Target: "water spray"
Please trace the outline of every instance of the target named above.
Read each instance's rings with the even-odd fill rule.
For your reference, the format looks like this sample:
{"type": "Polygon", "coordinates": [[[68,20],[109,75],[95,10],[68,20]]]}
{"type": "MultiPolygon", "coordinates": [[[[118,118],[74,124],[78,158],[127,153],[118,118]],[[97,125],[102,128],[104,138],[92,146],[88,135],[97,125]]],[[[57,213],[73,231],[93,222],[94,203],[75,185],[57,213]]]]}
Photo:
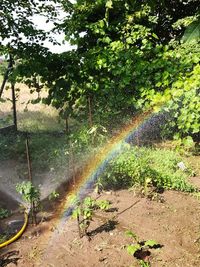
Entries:
{"type": "MultiPolygon", "coordinates": [[[[17,240],[24,232],[28,224],[29,213],[30,214],[31,212],[32,221],[34,217],[35,221],[36,221],[35,215],[33,210],[34,208],[34,204],[31,200],[31,204],[26,207],[26,205],[24,202],[24,209],[25,207],[24,216],[24,223],[20,230],[18,231],[16,235],[13,236],[13,237],[6,241],[0,244],[0,248],[6,247],[7,246],[17,240]]],[[[31,162],[30,159],[29,144],[28,135],[27,133],[26,136],[26,150],[27,160],[28,170],[29,180],[32,182],[31,162]]]]}

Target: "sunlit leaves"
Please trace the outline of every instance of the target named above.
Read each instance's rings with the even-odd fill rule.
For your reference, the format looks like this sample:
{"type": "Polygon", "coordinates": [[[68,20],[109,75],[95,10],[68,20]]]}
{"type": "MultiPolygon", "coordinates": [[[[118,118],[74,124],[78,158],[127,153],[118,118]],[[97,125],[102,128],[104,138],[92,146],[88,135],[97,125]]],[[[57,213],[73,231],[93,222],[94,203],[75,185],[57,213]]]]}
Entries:
{"type": "MultiPolygon", "coordinates": [[[[199,126],[199,106],[198,102],[199,88],[199,73],[198,66],[200,59],[200,46],[198,42],[194,43],[186,42],[180,44],[180,39],[183,34],[184,27],[188,27],[185,34],[185,40],[198,39],[199,31],[199,21],[195,21],[198,17],[198,1],[171,1],[169,5],[168,1],[137,1],[103,0],[92,1],[88,0],[79,0],[74,3],[58,0],[67,14],[63,22],[56,24],[57,28],[66,35],[66,39],[77,46],[74,50],[58,55],[53,55],[33,42],[36,35],[32,24],[28,23],[29,17],[33,12],[43,11],[48,13],[48,18],[56,16],[55,10],[41,1],[41,6],[34,5],[34,1],[22,1],[27,11],[22,18],[21,28],[16,31],[16,35],[21,32],[29,37],[31,42],[25,46],[28,48],[25,53],[24,44],[19,41],[17,53],[23,58],[22,65],[19,65],[15,75],[25,80],[30,87],[34,86],[34,80],[39,77],[39,87],[44,86],[49,88],[49,94],[43,102],[51,104],[58,109],[63,118],[70,116],[81,116],[88,111],[88,97],[92,100],[92,110],[99,115],[111,114],[117,114],[125,112],[132,112],[140,108],[154,107],[155,110],[160,110],[163,105],[174,119],[170,126],[175,125],[175,130],[179,132],[180,137],[184,138],[189,135],[197,134],[199,126]]],[[[8,26],[14,24],[13,17],[7,13],[8,26]]],[[[4,5],[4,9],[13,10],[13,4],[9,6],[4,5]]],[[[4,0],[4,4],[11,1],[4,0]]],[[[42,33],[37,32],[39,37],[42,33]]],[[[15,10],[21,14],[19,9],[15,10]]]]}
{"type": "Polygon", "coordinates": [[[200,40],[200,19],[196,21],[195,21],[190,24],[189,25],[186,29],[184,35],[182,39],[183,42],[187,42],[198,41],[200,40]]]}
{"type": "Polygon", "coordinates": [[[106,5],[105,4],[106,8],[107,8],[111,9],[113,6],[113,1],[111,0],[107,0],[106,5]]]}

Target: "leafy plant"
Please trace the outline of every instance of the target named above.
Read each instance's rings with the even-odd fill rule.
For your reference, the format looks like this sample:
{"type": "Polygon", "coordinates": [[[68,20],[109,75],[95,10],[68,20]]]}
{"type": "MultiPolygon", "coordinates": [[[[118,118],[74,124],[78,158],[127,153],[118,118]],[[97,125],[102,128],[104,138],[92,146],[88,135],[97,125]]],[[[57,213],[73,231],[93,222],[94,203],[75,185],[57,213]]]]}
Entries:
{"type": "Polygon", "coordinates": [[[99,143],[104,143],[102,142],[106,140],[105,134],[107,133],[107,132],[106,128],[104,126],[100,125],[93,125],[88,131],[88,133],[91,137],[92,144],[99,143]]]}
{"type": "Polygon", "coordinates": [[[31,217],[32,223],[38,224],[37,223],[36,215],[40,205],[40,190],[33,185],[30,181],[26,182],[25,181],[16,185],[16,191],[22,195],[22,199],[25,201],[28,206],[28,210],[29,208],[31,213],[31,217]]]}
{"type": "Polygon", "coordinates": [[[0,244],[3,243],[7,240],[9,239],[7,238],[11,237],[7,234],[0,234],[0,244]]]}
{"type": "MultiPolygon", "coordinates": [[[[171,114],[169,115],[173,117],[173,121],[169,122],[168,129],[170,125],[172,130],[175,132],[174,135],[174,139],[177,140],[179,139],[182,140],[182,144],[186,149],[194,146],[194,139],[198,140],[198,135],[200,127],[200,116],[199,91],[200,81],[199,77],[200,73],[200,66],[198,65],[192,68],[191,72],[187,74],[187,79],[185,82],[181,77],[173,84],[172,91],[172,99],[169,103],[168,107],[165,109],[171,114]]],[[[196,59],[199,60],[200,58],[196,59]]]]}
{"type": "Polygon", "coordinates": [[[178,162],[182,161],[180,156],[176,153],[172,151],[168,150],[164,150],[149,148],[133,148],[123,152],[110,162],[107,167],[105,171],[101,176],[101,182],[104,187],[116,189],[125,188],[129,188],[134,186],[139,185],[143,187],[144,195],[148,195],[148,188],[152,186],[158,189],[173,189],[182,191],[186,191],[190,192],[195,191],[195,188],[187,182],[187,177],[190,173],[188,169],[184,171],[180,170],[177,166],[178,162]]]}
{"type": "Polygon", "coordinates": [[[188,25],[182,38],[182,41],[185,42],[192,42],[200,40],[200,20],[196,20],[194,21],[193,21],[188,25]]]}
{"type": "Polygon", "coordinates": [[[133,241],[135,241],[131,244],[126,246],[127,252],[131,255],[135,257],[140,260],[140,265],[144,267],[145,266],[150,266],[149,257],[151,253],[150,254],[150,249],[155,248],[159,248],[162,246],[154,240],[140,241],[136,234],[131,231],[126,231],[125,235],[126,234],[129,237],[133,238],[133,241]]]}
{"type": "Polygon", "coordinates": [[[109,202],[106,200],[97,201],[91,198],[92,197],[87,197],[82,201],[77,201],[77,199],[74,200],[76,208],[73,210],[72,217],[76,219],[77,220],[79,235],[80,239],[81,238],[84,236],[88,236],[88,229],[92,220],[93,220],[94,211],[99,210],[97,209],[106,210],[109,208],[109,202]]]}
{"type": "Polygon", "coordinates": [[[150,263],[146,262],[142,260],[140,262],[140,266],[143,267],[150,267],[150,263]]]}

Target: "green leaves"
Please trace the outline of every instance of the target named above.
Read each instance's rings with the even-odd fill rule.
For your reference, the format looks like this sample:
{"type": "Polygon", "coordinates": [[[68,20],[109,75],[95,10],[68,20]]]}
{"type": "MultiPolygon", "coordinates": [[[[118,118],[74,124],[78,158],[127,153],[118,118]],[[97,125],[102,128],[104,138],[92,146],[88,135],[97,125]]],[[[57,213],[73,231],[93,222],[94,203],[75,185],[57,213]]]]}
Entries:
{"type": "Polygon", "coordinates": [[[23,200],[27,202],[29,205],[33,201],[36,203],[34,204],[39,204],[40,198],[40,193],[39,189],[34,186],[30,181],[27,182],[23,181],[23,182],[16,185],[16,191],[22,195],[23,200]]]}
{"type": "MultiPolygon", "coordinates": [[[[191,136],[188,136],[182,139],[182,143],[186,149],[189,149],[194,147],[194,142],[191,136]]],[[[200,128],[200,125],[199,126],[200,128]]]]}
{"type": "Polygon", "coordinates": [[[134,255],[136,251],[140,250],[141,248],[142,247],[138,244],[134,244],[136,245],[128,245],[127,247],[127,251],[130,255],[134,255]]]}
{"type": "Polygon", "coordinates": [[[32,223],[34,222],[37,225],[36,214],[40,207],[40,190],[31,183],[30,181],[26,182],[25,181],[16,185],[16,191],[22,195],[22,198],[26,203],[25,207],[27,208],[28,208],[28,212],[30,211],[32,223]],[[26,206],[27,204],[27,207],[26,206]]]}
{"type": "Polygon", "coordinates": [[[110,205],[109,201],[105,200],[101,200],[96,202],[96,206],[102,210],[106,210],[109,209],[110,205]]]}
{"type": "Polygon", "coordinates": [[[83,219],[86,220],[91,220],[92,219],[93,211],[90,207],[86,207],[83,211],[82,216],[83,214],[83,219]]]}
{"type": "Polygon", "coordinates": [[[2,219],[7,218],[10,214],[10,213],[7,209],[1,208],[0,209],[0,219],[2,219]]]}
{"type": "Polygon", "coordinates": [[[106,8],[110,8],[109,9],[113,8],[113,1],[111,0],[107,0],[106,4],[106,8]]]}
{"type": "Polygon", "coordinates": [[[136,259],[140,259],[140,265],[143,266],[150,266],[150,264],[148,256],[151,254],[150,249],[154,249],[159,248],[162,246],[154,240],[140,241],[139,240],[133,232],[129,230],[130,231],[126,231],[126,235],[134,238],[135,240],[135,242],[126,246],[127,251],[130,255],[135,257],[136,259]]]}
{"type": "Polygon", "coordinates": [[[77,208],[73,210],[72,217],[73,219],[77,219],[80,215],[81,217],[81,209],[79,208],[77,208]]]}
{"type": "MultiPolygon", "coordinates": [[[[182,160],[175,152],[169,151],[164,152],[158,149],[137,148],[134,148],[126,150],[109,163],[103,174],[101,176],[101,181],[104,187],[108,189],[121,189],[134,187],[138,187],[142,188],[144,196],[148,197],[148,187],[152,184],[157,188],[180,190],[181,191],[192,192],[196,190],[192,185],[187,182],[187,178],[190,173],[180,173],[177,167],[177,163],[182,160]]],[[[131,231],[126,234],[135,239],[136,237],[131,231]]],[[[188,143],[193,140],[188,139],[188,143]]]]}
{"type": "Polygon", "coordinates": [[[80,202],[76,200],[78,202],[74,202],[77,206],[77,207],[73,212],[73,217],[76,218],[78,217],[76,216],[83,216],[84,219],[92,219],[93,211],[99,209],[103,210],[107,210],[110,206],[110,205],[109,201],[105,200],[95,200],[90,197],[86,197],[83,201],[84,202],[80,202]]]}
{"type": "MultiPolygon", "coordinates": [[[[12,78],[23,81],[34,90],[39,91],[46,87],[49,89],[47,98],[42,100],[44,103],[53,105],[65,120],[71,117],[82,120],[88,112],[88,95],[91,99],[92,112],[101,116],[110,116],[114,114],[131,113],[137,109],[145,109],[151,107],[158,111],[164,106],[174,120],[167,125],[168,131],[178,131],[180,138],[190,136],[195,139],[199,131],[199,105],[197,100],[199,92],[199,65],[200,59],[199,30],[200,22],[198,18],[197,1],[186,1],[183,5],[182,1],[174,1],[169,5],[164,1],[155,4],[155,1],[132,1],[99,0],[95,1],[77,1],[74,5],[68,1],[57,1],[68,15],[64,19],[62,23],[56,23],[56,28],[66,35],[66,39],[77,46],[72,50],[61,54],[51,54],[48,50],[38,45],[36,41],[43,40],[47,37],[44,32],[36,31],[29,18],[35,13],[46,14],[49,20],[54,20],[56,16],[54,5],[48,4],[43,0],[36,6],[34,1],[28,1],[18,8],[7,0],[2,1],[5,19],[1,18],[4,27],[1,31],[4,37],[14,36],[14,40],[17,40],[18,49],[12,51],[22,60],[18,61],[18,67],[13,74],[12,78]],[[18,37],[21,33],[31,38],[27,44],[22,43],[18,37]],[[187,27],[181,45],[179,41],[181,27],[187,27]],[[16,24],[11,15],[14,9],[18,16],[18,23],[16,24]],[[34,82],[39,78],[39,82],[34,82]]],[[[81,137],[89,144],[89,139],[84,132],[81,137]]],[[[90,135],[94,136],[100,130],[93,128],[90,135]]]]}
{"type": "MultiPolygon", "coordinates": [[[[32,17],[37,14],[45,16],[49,19],[53,19],[57,16],[57,12],[53,3],[57,1],[52,0],[47,3],[43,0],[38,2],[30,0],[27,0],[25,5],[25,1],[17,1],[15,4],[13,1],[5,0],[1,0],[1,9],[0,24],[1,26],[0,31],[2,40],[6,40],[6,45],[0,42],[0,48],[3,48],[4,52],[8,52],[7,50],[13,54],[18,54],[20,49],[36,42],[43,41],[47,38],[47,32],[37,29],[32,20],[32,17]],[[22,38],[26,37],[26,40],[22,38]]],[[[48,39],[53,41],[53,38],[48,39]]]]}
{"type": "Polygon", "coordinates": [[[159,245],[159,243],[154,240],[147,240],[146,242],[145,240],[144,246],[151,248],[152,248],[159,245]]]}
{"type": "Polygon", "coordinates": [[[182,38],[183,43],[184,42],[186,42],[190,43],[188,42],[199,41],[200,39],[200,19],[196,21],[195,21],[188,25],[182,38]]]}
{"type": "Polygon", "coordinates": [[[77,219],[79,231],[79,236],[82,237],[85,235],[87,235],[87,230],[90,224],[90,223],[93,219],[94,211],[99,210],[97,209],[105,210],[109,208],[109,202],[106,200],[96,200],[90,197],[86,197],[83,201],[80,201],[76,199],[76,202],[74,202],[75,208],[72,213],[72,218],[77,219]]]}
{"type": "Polygon", "coordinates": [[[95,204],[95,200],[94,200],[90,197],[86,197],[83,202],[83,205],[88,208],[94,208],[95,204]]]}
{"type": "Polygon", "coordinates": [[[135,241],[138,241],[138,238],[136,234],[129,230],[125,232],[126,236],[133,238],[135,241]]]}
{"type": "Polygon", "coordinates": [[[199,75],[200,73],[200,68],[197,64],[192,70],[192,71],[187,74],[187,78],[184,79],[181,77],[174,83],[171,92],[173,98],[169,105],[169,111],[176,121],[176,124],[179,130],[176,135],[177,140],[177,134],[179,135],[179,138],[184,138],[189,135],[194,136],[199,133],[200,129],[200,115],[199,92],[200,80],[199,75]]]}

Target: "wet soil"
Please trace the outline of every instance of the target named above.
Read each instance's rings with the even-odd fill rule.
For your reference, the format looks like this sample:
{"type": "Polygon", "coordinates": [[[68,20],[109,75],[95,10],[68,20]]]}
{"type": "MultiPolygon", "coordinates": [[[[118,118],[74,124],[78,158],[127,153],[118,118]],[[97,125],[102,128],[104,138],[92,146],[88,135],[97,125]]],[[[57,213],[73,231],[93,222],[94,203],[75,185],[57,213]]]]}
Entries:
{"type": "MultiPolygon", "coordinates": [[[[176,266],[185,267],[200,266],[200,204],[198,199],[193,196],[184,193],[172,191],[165,191],[162,196],[165,201],[162,203],[135,196],[133,192],[125,190],[114,192],[103,192],[100,198],[109,200],[112,204],[112,209],[108,212],[97,212],[89,228],[90,242],[87,237],[79,238],[76,221],[70,218],[66,219],[60,225],[61,219],[53,217],[53,206],[51,211],[42,214],[42,221],[38,226],[34,227],[29,226],[27,230],[19,240],[8,247],[1,250],[1,255],[8,252],[19,251],[18,267],[38,266],[43,267],[63,266],[74,267],[98,267],[102,266],[119,267],[140,266],[139,261],[134,257],[128,254],[126,250],[126,246],[132,243],[132,239],[124,234],[126,230],[130,230],[134,232],[141,241],[152,239],[158,242],[162,247],[158,249],[150,249],[151,254],[148,258],[152,267],[159,267],[163,266],[172,267],[176,266]]],[[[10,263],[5,266],[13,267],[15,263],[10,263]]],[[[93,197],[98,197],[95,193],[93,197]]]]}

